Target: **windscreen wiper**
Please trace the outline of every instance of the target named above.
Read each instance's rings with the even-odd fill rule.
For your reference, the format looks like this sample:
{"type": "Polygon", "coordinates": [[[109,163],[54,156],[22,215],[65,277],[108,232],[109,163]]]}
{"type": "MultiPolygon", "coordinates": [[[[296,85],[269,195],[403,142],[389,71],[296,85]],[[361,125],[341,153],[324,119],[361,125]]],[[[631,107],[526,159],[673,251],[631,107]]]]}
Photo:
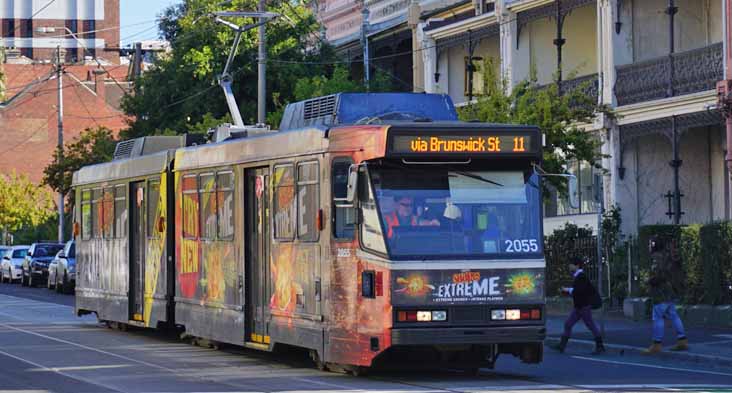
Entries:
{"type": "Polygon", "coordinates": [[[464,172],[455,171],[457,174],[477,180],[489,183],[500,187],[504,187],[504,185],[481,176],[468,173],[464,172]]]}

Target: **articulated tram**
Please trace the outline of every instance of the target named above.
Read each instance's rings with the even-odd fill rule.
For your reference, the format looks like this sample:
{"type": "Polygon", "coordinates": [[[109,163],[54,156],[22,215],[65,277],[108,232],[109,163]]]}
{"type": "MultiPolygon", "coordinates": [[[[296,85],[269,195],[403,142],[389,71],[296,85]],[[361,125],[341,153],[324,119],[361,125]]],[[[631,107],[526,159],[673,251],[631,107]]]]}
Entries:
{"type": "Polygon", "coordinates": [[[536,127],[460,122],[449,96],[428,94],[340,94],[289,104],[279,131],[255,130],[229,134],[224,141],[194,144],[191,137],[150,137],[119,143],[113,162],[86,167],[74,174],[77,263],[76,312],[80,315],[94,313],[103,322],[144,327],[176,326],[187,336],[270,351],[280,344],[309,349],[318,367],[358,371],[391,357],[406,356],[424,363],[470,369],[493,366],[499,354],[511,354],[530,364],[542,361],[545,332],[541,180],[536,168],[542,158],[542,136],[536,127]]]}

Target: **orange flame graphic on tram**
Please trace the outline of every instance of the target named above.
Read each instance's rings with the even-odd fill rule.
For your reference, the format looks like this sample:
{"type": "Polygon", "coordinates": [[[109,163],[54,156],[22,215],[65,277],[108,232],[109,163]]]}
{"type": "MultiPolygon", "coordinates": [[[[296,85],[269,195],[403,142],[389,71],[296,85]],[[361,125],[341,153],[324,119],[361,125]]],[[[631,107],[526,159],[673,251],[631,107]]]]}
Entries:
{"type": "Polygon", "coordinates": [[[436,289],[433,285],[429,284],[427,280],[424,276],[418,275],[411,275],[406,278],[402,277],[398,277],[396,280],[396,283],[403,286],[402,288],[396,290],[395,292],[404,292],[408,295],[413,297],[422,296],[426,295],[429,291],[436,289]]]}

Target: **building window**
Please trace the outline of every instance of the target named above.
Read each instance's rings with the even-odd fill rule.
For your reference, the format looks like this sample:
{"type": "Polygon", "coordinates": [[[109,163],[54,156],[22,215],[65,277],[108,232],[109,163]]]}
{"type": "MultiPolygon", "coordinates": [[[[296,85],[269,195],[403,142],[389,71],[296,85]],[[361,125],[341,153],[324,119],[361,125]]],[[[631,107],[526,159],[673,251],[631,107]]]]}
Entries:
{"type": "Polygon", "coordinates": [[[11,38],[15,37],[15,20],[13,19],[2,19],[2,27],[1,25],[2,31],[2,37],[7,38],[11,38]]]}
{"type": "Polygon", "coordinates": [[[96,55],[96,50],[94,41],[96,37],[95,29],[96,30],[95,20],[83,20],[83,33],[82,37],[88,40],[86,46],[86,51],[83,56],[90,56],[95,59],[96,55]]]}
{"type": "Polygon", "coordinates": [[[560,195],[558,191],[554,189],[550,189],[550,194],[548,200],[545,205],[545,217],[551,217],[582,214],[588,214],[597,213],[597,204],[594,198],[594,180],[595,176],[599,171],[587,162],[580,162],[574,161],[568,164],[567,172],[576,176],[578,181],[578,187],[580,206],[576,209],[570,207],[566,196],[560,195]]]}
{"type": "Polygon", "coordinates": [[[33,36],[33,20],[31,19],[25,19],[21,21],[21,37],[24,38],[32,38],[33,36]]]}
{"type": "Polygon", "coordinates": [[[70,19],[72,20],[66,20],[65,24],[68,29],[73,33],[75,34],[78,33],[78,20],[74,19],[70,19]]]}
{"type": "MultiPolygon", "coordinates": [[[[472,78],[473,76],[472,93],[473,96],[478,96],[483,94],[483,69],[484,65],[482,60],[474,55],[472,65],[473,69],[472,78]]],[[[471,65],[467,56],[464,56],[464,94],[467,98],[470,94],[470,88],[469,84],[470,76],[470,70],[471,65]]]]}
{"type": "Polygon", "coordinates": [[[294,240],[296,218],[295,211],[295,195],[294,172],[293,165],[289,164],[287,165],[275,166],[273,183],[274,193],[274,201],[273,205],[274,215],[274,235],[275,239],[289,241],[294,240]]]}
{"type": "Polygon", "coordinates": [[[304,241],[317,241],[319,237],[318,221],[319,201],[319,166],[318,162],[298,163],[297,172],[297,198],[298,202],[297,223],[297,231],[298,239],[304,241]]]}

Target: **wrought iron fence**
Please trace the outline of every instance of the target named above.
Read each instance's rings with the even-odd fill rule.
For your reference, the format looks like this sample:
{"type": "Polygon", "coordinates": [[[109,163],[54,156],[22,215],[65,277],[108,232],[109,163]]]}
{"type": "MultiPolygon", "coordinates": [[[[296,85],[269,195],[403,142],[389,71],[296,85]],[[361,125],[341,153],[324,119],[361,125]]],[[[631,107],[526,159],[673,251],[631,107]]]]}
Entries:
{"type": "Polygon", "coordinates": [[[616,67],[617,77],[615,88],[615,93],[619,105],[626,105],[646,101],[677,96],[714,89],[716,82],[723,78],[723,55],[722,42],[704,47],[627,65],[616,67]]]}

